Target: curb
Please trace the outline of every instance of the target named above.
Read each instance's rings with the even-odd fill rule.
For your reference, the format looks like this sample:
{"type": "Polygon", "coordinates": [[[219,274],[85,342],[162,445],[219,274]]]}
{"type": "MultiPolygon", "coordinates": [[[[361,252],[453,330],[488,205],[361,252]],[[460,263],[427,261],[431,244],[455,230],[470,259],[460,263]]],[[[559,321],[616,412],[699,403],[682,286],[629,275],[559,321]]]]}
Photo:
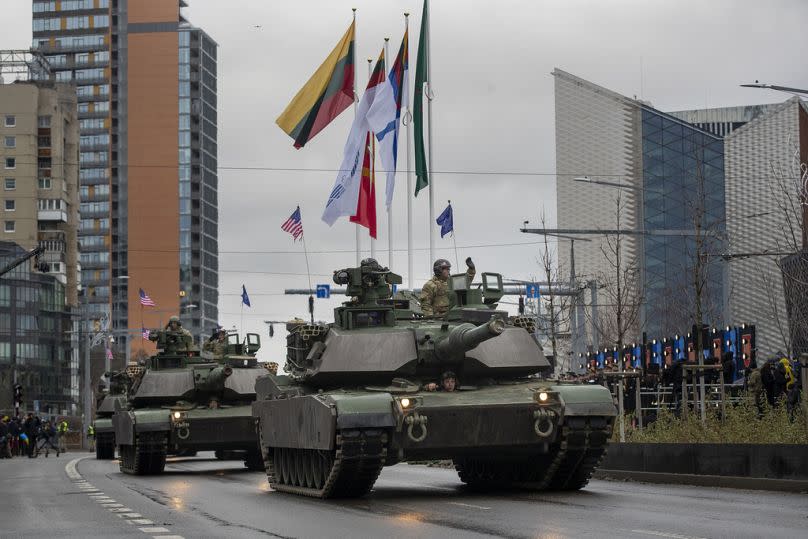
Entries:
{"type": "Polygon", "coordinates": [[[808,492],[808,480],[793,480],[727,476],[683,474],[599,469],[594,473],[593,478],[608,480],[631,481],[653,483],[690,485],[751,490],[761,490],[804,493],[808,492]]]}

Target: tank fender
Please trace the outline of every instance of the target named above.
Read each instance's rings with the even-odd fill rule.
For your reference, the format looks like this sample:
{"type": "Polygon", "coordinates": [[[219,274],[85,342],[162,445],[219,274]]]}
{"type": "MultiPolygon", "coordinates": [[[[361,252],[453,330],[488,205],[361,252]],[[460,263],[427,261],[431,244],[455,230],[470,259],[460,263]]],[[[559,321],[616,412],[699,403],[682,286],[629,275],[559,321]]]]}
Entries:
{"type": "Polygon", "coordinates": [[[396,427],[396,421],[393,411],[393,397],[388,392],[368,395],[356,396],[341,396],[336,400],[337,416],[337,429],[396,427]]]}
{"type": "Polygon", "coordinates": [[[617,410],[611,394],[607,388],[599,385],[576,385],[574,386],[561,385],[552,387],[552,391],[558,391],[561,400],[564,406],[564,410],[563,414],[565,417],[574,416],[600,416],[613,417],[617,415],[617,410]]]}
{"type": "Polygon", "coordinates": [[[112,419],[115,435],[115,440],[118,445],[130,445],[134,444],[134,433],[135,421],[134,414],[129,411],[119,411],[114,414],[112,419]]]}
{"type": "Polygon", "coordinates": [[[336,407],[328,398],[320,395],[307,395],[298,397],[258,400],[252,403],[252,415],[258,420],[262,445],[270,447],[287,447],[307,449],[330,450],[334,449],[336,436],[336,407]]]}
{"type": "Polygon", "coordinates": [[[135,433],[165,431],[167,432],[171,430],[170,419],[170,410],[166,409],[156,409],[152,410],[140,410],[136,413],[135,420],[135,433]]]}

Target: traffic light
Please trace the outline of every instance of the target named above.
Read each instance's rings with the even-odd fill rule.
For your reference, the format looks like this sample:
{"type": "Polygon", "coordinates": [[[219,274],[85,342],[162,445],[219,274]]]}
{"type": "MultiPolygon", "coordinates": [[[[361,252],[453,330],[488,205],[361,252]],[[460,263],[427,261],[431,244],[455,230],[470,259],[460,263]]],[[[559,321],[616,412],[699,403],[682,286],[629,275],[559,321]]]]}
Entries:
{"type": "Polygon", "coordinates": [[[23,398],[23,389],[22,385],[18,384],[15,384],[13,389],[14,391],[14,402],[19,403],[21,403],[23,398]]]}

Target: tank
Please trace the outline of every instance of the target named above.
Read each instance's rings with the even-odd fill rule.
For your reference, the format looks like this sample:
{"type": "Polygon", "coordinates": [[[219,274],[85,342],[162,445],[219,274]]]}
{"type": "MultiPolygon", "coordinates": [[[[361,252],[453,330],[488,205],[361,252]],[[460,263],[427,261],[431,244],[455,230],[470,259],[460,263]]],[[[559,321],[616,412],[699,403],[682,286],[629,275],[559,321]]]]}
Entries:
{"type": "Polygon", "coordinates": [[[150,339],[157,342],[157,354],[148,359],[143,372],[133,383],[124,409],[117,410],[112,417],[115,439],[119,451],[121,472],[132,474],[160,474],[164,469],[167,454],[187,455],[199,451],[237,451],[249,469],[263,470],[263,463],[258,446],[251,405],[255,398],[255,383],[257,378],[268,371],[257,362],[255,354],[260,349],[260,337],[250,332],[242,343],[237,334],[229,334],[225,353],[220,355],[186,348],[182,333],[168,330],[150,331],[150,339]]]}
{"type": "Polygon", "coordinates": [[[127,396],[132,380],[128,371],[114,371],[106,373],[109,383],[109,388],[99,389],[99,395],[97,399],[96,412],[94,423],[96,459],[110,460],[115,458],[115,435],[112,418],[116,410],[126,409],[127,396]]]}
{"type": "Polygon", "coordinates": [[[507,488],[576,490],[584,487],[605,452],[616,412],[610,392],[602,387],[543,379],[551,367],[532,331],[532,324],[523,317],[512,318],[496,307],[504,293],[501,274],[482,273],[482,284],[471,286],[464,274],[450,276],[450,311],[441,319],[424,318],[411,298],[391,298],[391,285],[401,283],[401,278],[369,258],[358,267],[335,271],[334,282],[347,287],[346,292],[352,299],[335,309],[333,324],[308,324],[299,319],[289,323],[285,375],[264,375],[256,384],[257,399],[252,406],[270,486],[276,490],[320,498],[361,496],[369,492],[383,467],[406,461],[451,459],[462,481],[476,489],[507,488]],[[428,391],[447,370],[455,374],[455,391],[428,391]]]}

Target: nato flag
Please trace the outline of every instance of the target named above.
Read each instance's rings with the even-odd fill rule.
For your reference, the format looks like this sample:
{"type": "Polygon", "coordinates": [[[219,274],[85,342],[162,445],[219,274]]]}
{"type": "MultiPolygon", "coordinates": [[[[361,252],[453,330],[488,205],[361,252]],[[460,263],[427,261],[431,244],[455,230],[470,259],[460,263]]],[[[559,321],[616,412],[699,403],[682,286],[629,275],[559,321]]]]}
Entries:
{"type": "Polygon", "coordinates": [[[242,303],[247,306],[251,307],[250,301],[247,293],[245,285],[242,285],[242,303]]]}
{"type": "Polygon", "coordinates": [[[441,226],[441,239],[447,234],[453,231],[453,213],[452,208],[450,202],[446,208],[436,219],[436,223],[441,226]]]}

